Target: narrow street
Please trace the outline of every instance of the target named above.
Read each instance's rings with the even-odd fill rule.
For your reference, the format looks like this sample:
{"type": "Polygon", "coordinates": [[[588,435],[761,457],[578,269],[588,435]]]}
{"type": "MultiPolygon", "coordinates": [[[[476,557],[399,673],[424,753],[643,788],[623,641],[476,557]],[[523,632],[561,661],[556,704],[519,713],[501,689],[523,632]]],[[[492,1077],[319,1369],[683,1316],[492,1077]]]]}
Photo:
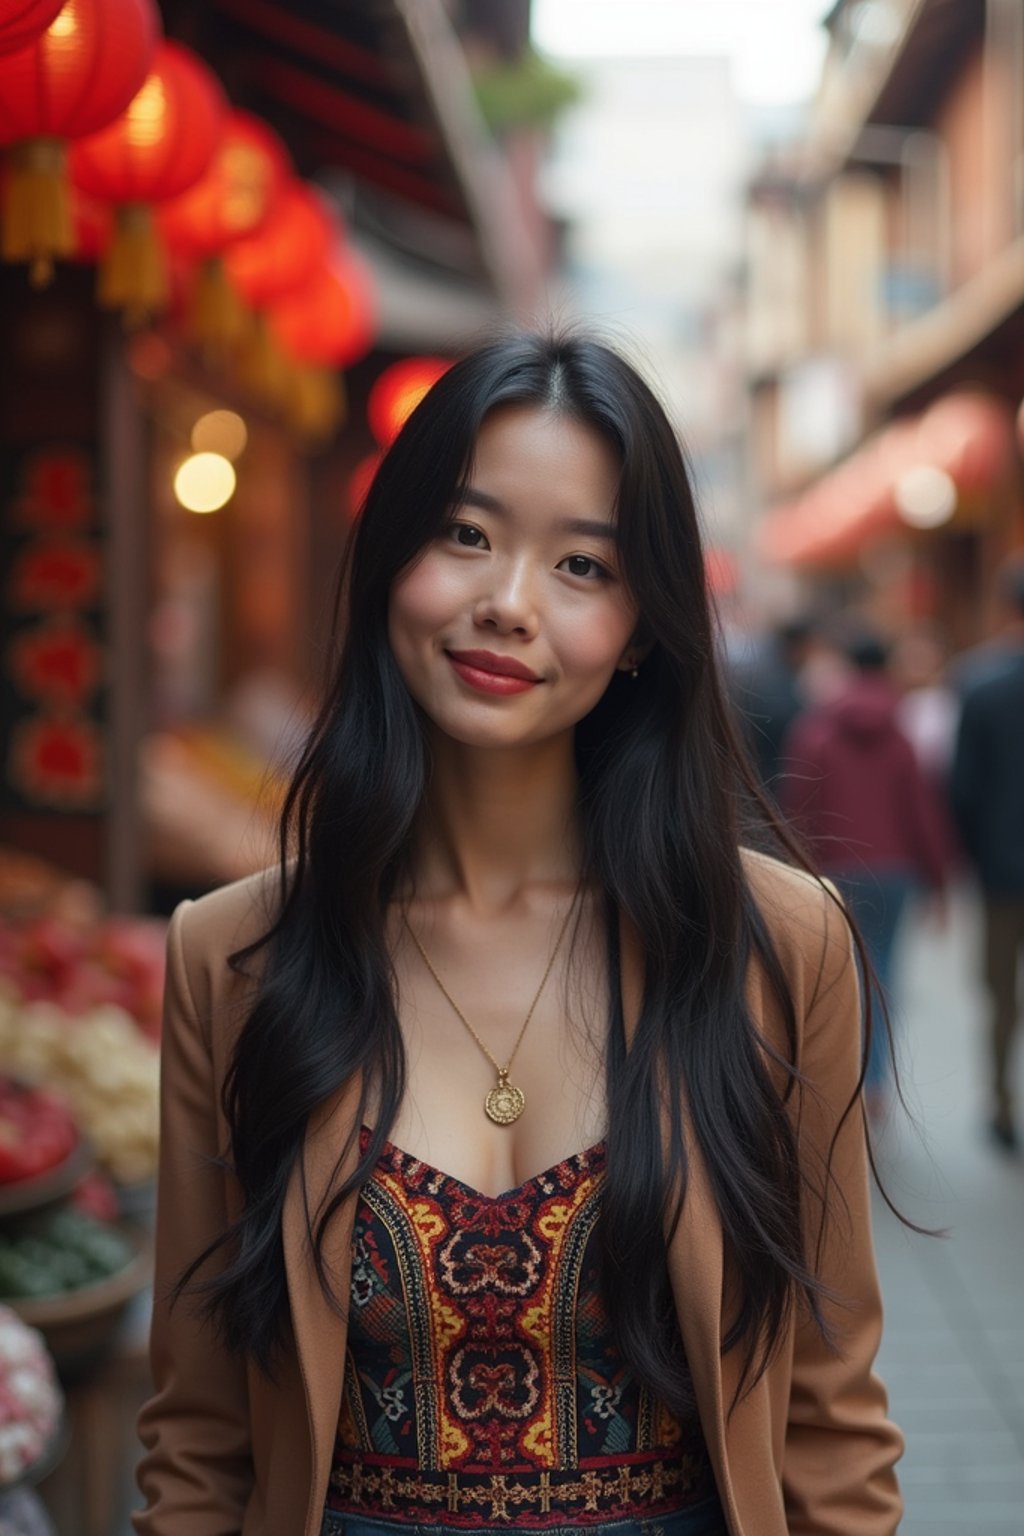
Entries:
{"type": "MultiPolygon", "coordinates": [[[[880,1365],[890,1388],[892,1414],[908,1437],[901,1472],[907,1510],[900,1536],[1018,1536],[1024,1529],[1024,1159],[1008,1157],[990,1146],[984,1135],[984,997],[977,979],[977,910],[970,896],[960,894],[943,933],[914,918],[907,925],[897,983],[898,1021],[909,1102],[916,1124],[890,1124],[879,1150],[889,1192],[905,1214],[925,1226],[946,1228],[948,1238],[924,1239],[904,1229],[876,1200],[876,1241],[887,1311],[886,1333],[880,1365]]],[[[1018,1058],[1019,1102],[1024,1106],[1024,1058],[1018,1058]]]]}

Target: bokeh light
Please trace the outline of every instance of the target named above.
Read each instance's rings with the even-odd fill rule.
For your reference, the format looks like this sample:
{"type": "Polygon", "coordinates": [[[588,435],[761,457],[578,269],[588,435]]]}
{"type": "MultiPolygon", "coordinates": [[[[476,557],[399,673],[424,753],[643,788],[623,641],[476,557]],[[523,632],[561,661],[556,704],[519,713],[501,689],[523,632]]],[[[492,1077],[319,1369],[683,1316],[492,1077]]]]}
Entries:
{"type": "Polygon", "coordinates": [[[175,475],[174,492],[179,503],[188,510],[197,513],[209,513],[221,509],[232,496],[236,485],[236,474],[230,461],[220,453],[200,452],[192,455],[183,462],[175,475]]]}
{"type": "Polygon", "coordinates": [[[900,518],[911,527],[929,529],[941,526],[952,518],[957,508],[957,489],[952,477],[944,470],[936,466],[923,464],[910,469],[899,476],[894,489],[895,501],[900,518]]]}
{"type": "Polygon", "coordinates": [[[192,429],[190,441],[193,452],[219,454],[233,463],[245,449],[248,439],[248,430],[244,419],[236,412],[225,409],[217,409],[206,413],[197,420],[192,429]]]}

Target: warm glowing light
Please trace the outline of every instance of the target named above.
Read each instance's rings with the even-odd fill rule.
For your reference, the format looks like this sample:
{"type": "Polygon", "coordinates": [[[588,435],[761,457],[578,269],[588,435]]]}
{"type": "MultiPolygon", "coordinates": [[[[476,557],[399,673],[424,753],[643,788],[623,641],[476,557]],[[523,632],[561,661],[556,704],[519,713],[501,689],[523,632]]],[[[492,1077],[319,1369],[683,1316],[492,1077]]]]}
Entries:
{"type": "Polygon", "coordinates": [[[196,421],[191,432],[191,445],[194,452],[218,454],[233,462],[239,457],[246,447],[248,436],[247,426],[242,417],[235,412],[223,408],[205,414],[196,421]]]}
{"type": "Polygon", "coordinates": [[[48,34],[51,38],[62,39],[74,36],[79,28],[73,6],[66,6],[57,16],[51,24],[48,30],[48,34]]]}
{"type": "Polygon", "coordinates": [[[210,452],[198,452],[184,461],[175,475],[174,492],[179,503],[187,510],[198,513],[209,513],[218,510],[226,504],[235,490],[236,476],[232,463],[221,454],[210,452]]]}
{"type": "Polygon", "coordinates": [[[898,513],[903,521],[914,528],[929,529],[941,526],[953,518],[957,505],[957,491],[955,482],[945,470],[933,465],[922,464],[906,471],[899,476],[893,491],[898,513]]]}
{"type": "Polygon", "coordinates": [[[167,110],[167,95],[164,84],[158,75],[152,73],[126,110],[126,136],[130,144],[142,147],[158,143],[164,135],[167,110]]]}
{"type": "Polygon", "coordinates": [[[225,171],[224,224],[229,231],[246,234],[257,226],[271,202],[273,187],[273,167],[269,164],[266,152],[260,152],[251,144],[235,141],[226,144],[222,151],[225,171]]]}

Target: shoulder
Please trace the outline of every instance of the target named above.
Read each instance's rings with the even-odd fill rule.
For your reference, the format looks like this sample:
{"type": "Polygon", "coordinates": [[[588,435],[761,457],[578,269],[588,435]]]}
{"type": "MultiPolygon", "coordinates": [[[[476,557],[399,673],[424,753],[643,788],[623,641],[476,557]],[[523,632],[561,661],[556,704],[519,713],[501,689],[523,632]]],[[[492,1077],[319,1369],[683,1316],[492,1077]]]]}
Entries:
{"type": "Polygon", "coordinates": [[[851,932],[840,895],[832,883],[753,849],[741,848],[741,860],[748,888],[787,978],[798,1016],[811,1010],[825,988],[832,986],[851,962],[851,932]]]}
{"type": "Polygon", "coordinates": [[[255,956],[247,974],[241,974],[231,965],[229,956],[262,938],[273,923],[280,896],[280,869],[275,865],[179,905],[173,916],[169,941],[170,954],[179,956],[197,1012],[207,1013],[234,998],[251,995],[258,964],[255,956]]]}

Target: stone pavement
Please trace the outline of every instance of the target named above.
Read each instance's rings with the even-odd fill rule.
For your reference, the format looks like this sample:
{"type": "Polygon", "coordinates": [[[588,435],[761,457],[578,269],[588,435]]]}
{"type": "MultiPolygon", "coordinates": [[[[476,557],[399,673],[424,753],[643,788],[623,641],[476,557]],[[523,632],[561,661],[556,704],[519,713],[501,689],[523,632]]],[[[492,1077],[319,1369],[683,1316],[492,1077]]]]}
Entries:
{"type": "MultiPolygon", "coordinates": [[[[947,1238],[923,1238],[905,1230],[876,1199],[875,1236],[886,1307],[886,1333],[878,1365],[890,1389],[891,1412],[908,1439],[900,1470],[907,1508],[899,1536],[1024,1536],[1024,1158],[1010,1158],[991,1147],[982,1135],[985,1109],[984,1003],[976,967],[977,908],[968,893],[959,893],[944,933],[913,917],[906,923],[895,983],[900,1054],[916,1129],[896,1113],[881,1138],[880,1161],[887,1187],[904,1213],[925,1226],[947,1228],[947,1238]]],[[[1024,1041],[1018,1054],[1019,1102],[1024,1108],[1024,1041]]]]}

